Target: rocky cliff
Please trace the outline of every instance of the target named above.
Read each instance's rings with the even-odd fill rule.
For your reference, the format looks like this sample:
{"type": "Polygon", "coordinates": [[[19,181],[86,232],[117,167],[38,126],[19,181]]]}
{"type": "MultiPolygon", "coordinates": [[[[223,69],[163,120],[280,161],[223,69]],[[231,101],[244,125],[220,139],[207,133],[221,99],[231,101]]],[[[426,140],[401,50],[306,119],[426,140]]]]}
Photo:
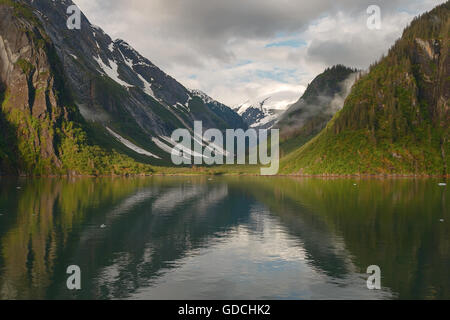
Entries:
{"type": "Polygon", "coordinates": [[[1,169],[3,173],[38,174],[67,173],[102,173],[119,172],[127,173],[130,167],[143,169],[137,162],[158,165],[170,165],[170,151],[174,144],[169,138],[173,130],[180,128],[192,129],[194,121],[201,120],[205,129],[247,128],[240,116],[228,107],[197,91],[189,90],[149,61],[123,40],[113,40],[98,27],[92,24],[81,13],[81,28],[70,30],[66,25],[68,17],[67,8],[74,3],[68,0],[62,1],[0,0],[0,98],[2,103],[0,149],[1,169]],[[111,162],[118,164],[113,168],[111,162]]]}

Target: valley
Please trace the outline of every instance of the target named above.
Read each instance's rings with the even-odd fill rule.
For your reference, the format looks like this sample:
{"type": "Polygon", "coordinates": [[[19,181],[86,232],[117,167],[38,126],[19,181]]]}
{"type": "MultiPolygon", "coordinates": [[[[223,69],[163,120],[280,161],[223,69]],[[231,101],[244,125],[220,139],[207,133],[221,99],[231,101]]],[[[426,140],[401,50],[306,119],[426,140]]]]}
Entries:
{"type": "MultiPolygon", "coordinates": [[[[67,2],[1,0],[0,5],[1,24],[0,35],[0,94],[1,103],[0,174],[5,175],[117,175],[169,173],[219,173],[245,174],[247,167],[234,171],[233,166],[227,168],[207,167],[193,169],[190,165],[176,169],[171,161],[171,152],[178,142],[172,139],[172,133],[178,129],[194,130],[194,122],[201,121],[205,130],[214,129],[224,132],[228,129],[280,129],[281,175],[447,176],[450,164],[449,127],[450,120],[449,95],[449,1],[415,19],[385,56],[365,71],[341,65],[329,67],[312,81],[300,99],[284,111],[270,108],[270,97],[258,102],[250,102],[231,108],[215,100],[200,90],[188,89],[156,66],[122,39],[113,40],[99,27],[93,24],[82,13],[80,30],[70,30],[65,27],[67,2]]],[[[201,141],[206,149],[211,142],[201,141]]]]}

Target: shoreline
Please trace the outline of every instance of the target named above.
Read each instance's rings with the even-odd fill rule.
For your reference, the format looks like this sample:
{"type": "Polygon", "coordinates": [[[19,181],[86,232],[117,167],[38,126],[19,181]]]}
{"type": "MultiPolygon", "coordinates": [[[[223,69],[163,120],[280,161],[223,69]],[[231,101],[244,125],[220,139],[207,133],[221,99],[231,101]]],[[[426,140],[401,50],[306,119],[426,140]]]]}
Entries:
{"type": "Polygon", "coordinates": [[[421,179],[436,179],[440,178],[445,179],[450,179],[450,174],[444,175],[414,174],[280,174],[269,176],[263,176],[259,174],[245,173],[208,173],[210,174],[193,172],[191,173],[164,173],[142,174],[118,175],[0,175],[0,179],[5,178],[83,178],[135,178],[142,177],[140,178],[151,177],[199,177],[203,176],[208,177],[219,177],[223,176],[240,177],[238,176],[247,177],[252,177],[275,178],[280,177],[303,178],[310,178],[353,179],[357,178],[362,179],[394,179],[398,178],[421,179]]]}

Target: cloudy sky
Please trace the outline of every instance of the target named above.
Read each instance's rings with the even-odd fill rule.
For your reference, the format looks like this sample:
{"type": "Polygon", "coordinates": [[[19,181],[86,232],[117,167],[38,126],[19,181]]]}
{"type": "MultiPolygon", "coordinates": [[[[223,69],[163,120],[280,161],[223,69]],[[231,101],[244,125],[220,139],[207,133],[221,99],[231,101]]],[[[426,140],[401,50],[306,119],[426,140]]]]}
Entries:
{"type": "Polygon", "coordinates": [[[120,38],[124,39],[155,64],[189,88],[202,90],[216,99],[230,106],[238,105],[248,101],[259,101],[271,96],[270,105],[281,109],[297,100],[310,81],[327,67],[338,63],[353,67],[366,68],[388,50],[414,16],[430,9],[446,0],[235,0],[74,0],[94,25],[100,25],[113,39],[120,38]],[[368,15],[367,8],[371,5],[378,5],[381,10],[381,29],[371,31],[367,26],[368,15]]]}

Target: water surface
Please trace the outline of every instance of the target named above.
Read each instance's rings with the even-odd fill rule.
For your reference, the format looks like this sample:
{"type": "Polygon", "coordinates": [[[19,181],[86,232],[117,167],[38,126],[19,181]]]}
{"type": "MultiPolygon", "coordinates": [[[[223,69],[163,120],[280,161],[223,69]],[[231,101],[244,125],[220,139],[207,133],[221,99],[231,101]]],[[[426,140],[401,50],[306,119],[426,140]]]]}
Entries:
{"type": "Polygon", "coordinates": [[[403,179],[394,180],[306,179],[249,177],[151,177],[153,178],[0,179],[0,299],[450,299],[450,209],[448,188],[437,185],[443,181],[403,179]],[[66,268],[77,264],[82,270],[82,291],[68,291],[66,268]],[[371,265],[379,265],[382,273],[382,290],[368,290],[366,268],[371,265]]]}

